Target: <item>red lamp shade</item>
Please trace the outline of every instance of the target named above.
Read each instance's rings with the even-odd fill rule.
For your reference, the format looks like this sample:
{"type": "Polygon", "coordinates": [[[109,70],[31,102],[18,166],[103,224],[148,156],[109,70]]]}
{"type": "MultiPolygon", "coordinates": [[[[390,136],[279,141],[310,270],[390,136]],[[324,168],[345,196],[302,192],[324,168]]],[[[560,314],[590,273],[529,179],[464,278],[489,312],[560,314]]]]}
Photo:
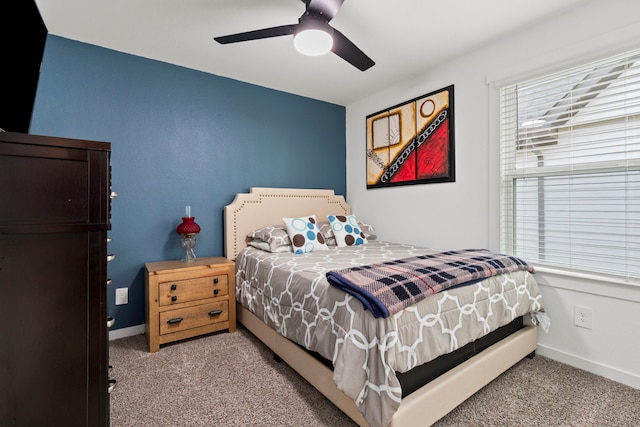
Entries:
{"type": "Polygon", "coordinates": [[[195,217],[182,217],[182,223],[178,225],[176,230],[178,234],[184,235],[188,236],[198,234],[200,231],[200,227],[195,221],[195,217]]]}

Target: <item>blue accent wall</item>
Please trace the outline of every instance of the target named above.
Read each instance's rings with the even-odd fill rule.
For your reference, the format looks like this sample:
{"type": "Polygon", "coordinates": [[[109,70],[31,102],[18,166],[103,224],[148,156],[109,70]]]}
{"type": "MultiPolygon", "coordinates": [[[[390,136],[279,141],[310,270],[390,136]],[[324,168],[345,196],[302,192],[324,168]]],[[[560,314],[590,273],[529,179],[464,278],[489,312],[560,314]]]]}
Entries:
{"type": "Polygon", "coordinates": [[[201,229],[195,253],[200,257],[223,255],[223,207],[232,201],[236,193],[245,192],[252,187],[327,188],[346,196],[346,128],[344,107],[124,53],[49,35],[46,43],[30,129],[35,134],[111,142],[112,189],[120,195],[113,201],[109,251],[117,256],[109,265],[108,313],[116,318],[115,329],[143,324],[145,315],[144,292],[144,262],[183,258],[176,230],[187,204],[201,229]],[[129,287],[129,304],[115,306],[115,288],[129,287]]]}

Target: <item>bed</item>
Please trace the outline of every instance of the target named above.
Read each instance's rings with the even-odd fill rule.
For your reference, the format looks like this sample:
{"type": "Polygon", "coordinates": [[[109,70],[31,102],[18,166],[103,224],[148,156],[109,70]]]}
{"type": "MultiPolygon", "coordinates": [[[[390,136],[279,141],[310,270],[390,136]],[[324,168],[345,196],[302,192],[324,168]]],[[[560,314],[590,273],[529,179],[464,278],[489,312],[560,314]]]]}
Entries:
{"type": "Polygon", "coordinates": [[[432,249],[381,241],[370,234],[367,244],[344,247],[329,246],[326,250],[316,250],[298,255],[291,252],[273,252],[248,245],[249,234],[264,227],[282,224],[283,217],[292,218],[314,214],[319,223],[330,215],[351,216],[351,207],[331,190],[309,189],[251,188],[249,193],[238,194],[224,209],[225,235],[225,257],[236,261],[237,320],[360,426],[374,427],[431,425],[517,362],[535,353],[537,338],[536,324],[543,313],[542,301],[531,271],[524,270],[476,281],[473,285],[451,288],[428,297],[387,317],[375,319],[358,299],[327,283],[326,273],[346,266],[367,265],[390,259],[402,259],[436,251],[432,249]],[[507,295],[516,300],[506,302],[507,295]]]}

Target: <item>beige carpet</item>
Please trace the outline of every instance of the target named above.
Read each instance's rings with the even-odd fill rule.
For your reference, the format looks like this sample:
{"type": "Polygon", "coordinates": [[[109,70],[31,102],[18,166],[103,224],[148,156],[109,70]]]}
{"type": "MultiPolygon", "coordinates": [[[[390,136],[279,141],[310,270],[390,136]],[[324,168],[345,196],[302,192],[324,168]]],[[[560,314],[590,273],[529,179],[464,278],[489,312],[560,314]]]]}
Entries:
{"type": "MultiPolygon", "coordinates": [[[[163,346],[158,353],[147,353],[144,335],[110,341],[110,362],[113,367],[111,375],[118,381],[111,395],[111,427],[141,426],[352,426],[356,425],[284,363],[275,362],[271,351],[240,325],[234,334],[220,333],[163,346]]],[[[567,426],[586,427],[623,426],[640,427],[640,391],[537,355],[533,360],[525,359],[490,384],[437,423],[437,427],[460,426],[567,426]]]]}

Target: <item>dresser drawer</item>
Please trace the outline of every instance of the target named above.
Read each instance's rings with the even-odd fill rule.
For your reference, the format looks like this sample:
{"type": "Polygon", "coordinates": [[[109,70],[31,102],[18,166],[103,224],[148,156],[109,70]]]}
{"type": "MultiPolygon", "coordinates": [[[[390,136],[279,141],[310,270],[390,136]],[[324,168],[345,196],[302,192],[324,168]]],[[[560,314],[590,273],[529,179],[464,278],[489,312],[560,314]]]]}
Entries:
{"type": "Polygon", "coordinates": [[[228,301],[215,302],[184,308],[166,311],[159,313],[160,319],[159,328],[160,326],[160,335],[176,332],[212,324],[228,321],[229,317],[228,301]]]}
{"type": "Polygon", "coordinates": [[[174,305],[181,303],[228,295],[228,278],[225,273],[224,275],[217,275],[192,279],[163,282],[159,284],[159,297],[158,302],[160,306],[174,305]]]}

